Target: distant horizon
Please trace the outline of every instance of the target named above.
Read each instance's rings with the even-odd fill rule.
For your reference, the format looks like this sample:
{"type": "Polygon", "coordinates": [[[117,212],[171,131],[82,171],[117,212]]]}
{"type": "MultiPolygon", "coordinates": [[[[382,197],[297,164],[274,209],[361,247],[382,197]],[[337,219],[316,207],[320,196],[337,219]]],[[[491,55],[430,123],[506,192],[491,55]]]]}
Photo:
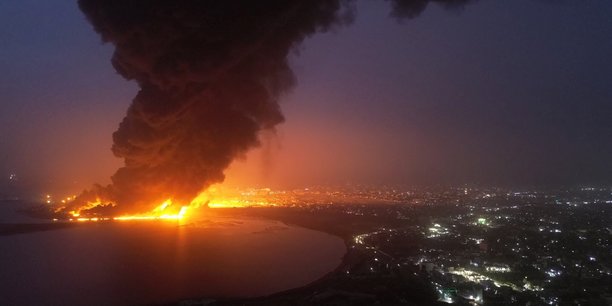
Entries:
{"type": "MultiPolygon", "coordinates": [[[[465,189],[469,191],[486,191],[494,189],[499,189],[506,192],[544,192],[577,191],[612,192],[612,183],[588,184],[551,184],[529,185],[496,185],[474,184],[403,184],[399,183],[395,184],[385,184],[343,183],[345,184],[325,185],[319,185],[315,184],[299,186],[279,187],[261,185],[257,186],[235,186],[219,184],[212,186],[216,188],[222,187],[224,191],[235,191],[258,190],[269,189],[274,192],[288,192],[313,189],[311,191],[324,190],[338,191],[348,188],[355,188],[364,190],[376,190],[383,191],[392,189],[398,192],[405,192],[409,191],[420,192],[433,192],[455,190],[459,192],[465,189]]],[[[44,197],[48,194],[53,196],[54,200],[66,196],[72,195],[78,193],[69,191],[63,192],[53,192],[49,190],[31,191],[26,191],[13,188],[2,188],[0,191],[0,197],[12,198],[16,197],[20,200],[44,203],[44,197]]]]}

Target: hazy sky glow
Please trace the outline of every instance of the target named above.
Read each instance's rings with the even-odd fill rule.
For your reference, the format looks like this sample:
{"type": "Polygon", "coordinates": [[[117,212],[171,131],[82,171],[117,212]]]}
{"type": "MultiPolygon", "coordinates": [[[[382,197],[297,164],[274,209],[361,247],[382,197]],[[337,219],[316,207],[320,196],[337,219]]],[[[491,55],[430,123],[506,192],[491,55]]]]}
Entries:
{"type": "MultiPolygon", "coordinates": [[[[357,1],[357,15],[353,24],[331,33],[315,35],[305,42],[291,61],[299,83],[283,100],[286,121],[275,136],[264,135],[264,146],[233,165],[228,173],[229,184],[286,187],[317,184],[378,183],[420,184],[439,183],[517,184],[602,183],[612,182],[612,61],[608,58],[612,52],[612,4],[608,1],[479,1],[460,11],[449,11],[432,4],[419,18],[399,21],[389,17],[390,7],[385,1],[357,1]]],[[[0,127],[0,174],[7,176],[14,171],[33,191],[56,190],[76,192],[94,182],[106,183],[121,162],[110,153],[111,138],[136,90],[136,85],[125,81],[110,67],[111,46],[103,45],[73,1],[9,0],[0,2],[0,127]]]]}

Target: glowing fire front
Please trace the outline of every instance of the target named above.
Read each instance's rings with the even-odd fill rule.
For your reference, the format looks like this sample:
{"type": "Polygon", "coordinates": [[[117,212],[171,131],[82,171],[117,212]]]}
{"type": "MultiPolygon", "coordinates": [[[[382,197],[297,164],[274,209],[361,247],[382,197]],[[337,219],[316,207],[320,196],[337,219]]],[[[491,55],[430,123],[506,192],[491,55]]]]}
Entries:
{"type": "MultiPolygon", "coordinates": [[[[151,211],[146,213],[126,215],[121,215],[113,217],[87,217],[81,216],[82,213],[87,215],[87,210],[99,207],[109,206],[114,206],[114,204],[103,204],[99,199],[94,202],[89,202],[85,205],[77,209],[69,211],[68,213],[70,217],[69,221],[77,221],[81,222],[90,221],[107,221],[111,220],[120,221],[143,220],[179,220],[184,218],[189,208],[189,206],[174,205],[171,199],[166,200],[160,205],[156,207],[151,211]]],[[[55,211],[61,211],[61,208],[55,211]]]]}
{"type": "MultiPolygon", "coordinates": [[[[86,202],[86,204],[76,209],[69,211],[69,214],[74,217],[80,217],[81,213],[81,211],[85,211],[94,208],[99,207],[114,206],[114,204],[108,203],[109,204],[104,204],[100,198],[96,198],[96,200],[94,201],[90,201],[86,202]]],[[[63,208],[64,207],[57,209],[56,208],[55,212],[60,212],[63,208]]],[[[72,200],[76,199],[76,197],[73,197],[72,200]]]]}
{"type": "Polygon", "coordinates": [[[115,220],[122,221],[137,220],[178,220],[183,218],[186,214],[189,206],[182,206],[176,211],[172,212],[173,204],[172,200],[168,199],[156,208],[151,212],[146,214],[126,215],[119,216],[112,219],[115,220]]]}
{"type": "Polygon", "coordinates": [[[109,208],[113,208],[117,205],[111,203],[102,201],[99,197],[94,201],[90,201],[77,208],[73,206],[62,206],[54,210],[57,213],[64,213],[67,211],[69,220],[82,222],[89,221],[108,221],[112,220],[119,221],[146,220],[181,220],[187,216],[188,211],[202,207],[216,208],[235,207],[258,206],[268,206],[272,205],[265,199],[258,198],[257,200],[247,198],[253,194],[241,192],[228,192],[216,187],[212,187],[200,193],[187,205],[177,203],[172,199],[168,199],[153,209],[147,212],[132,214],[121,214],[112,217],[108,216],[101,216],[97,213],[91,213],[97,209],[109,208]],[[66,207],[71,207],[69,211],[66,207]]]}

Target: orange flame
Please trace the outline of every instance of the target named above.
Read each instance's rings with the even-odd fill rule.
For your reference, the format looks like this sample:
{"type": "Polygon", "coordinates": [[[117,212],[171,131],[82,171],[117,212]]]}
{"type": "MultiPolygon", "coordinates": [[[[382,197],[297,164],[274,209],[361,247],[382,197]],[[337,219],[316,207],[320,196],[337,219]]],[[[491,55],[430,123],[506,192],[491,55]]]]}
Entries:
{"type": "MultiPolygon", "coordinates": [[[[113,204],[106,204],[99,198],[92,202],[88,202],[83,206],[68,212],[72,218],[68,220],[81,222],[94,221],[92,222],[113,220],[118,221],[147,220],[181,220],[187,216],[188,211],[201,207],[217,208],[236,207],[259,206],[274,206],[264,196],[258,194],[255,198],[253,192],[242,192],[228,191],[216,186],[213,186],[201,192],[187,205],[183,205],[174,202],[171,198],[166,200],[162,203],[150,211],[145,213],[122,215],[111,217],[87,217],[81,215],[86,211],[95,207],[100,207],[108,205],[116,206],[113,204]]],[[[59,207],[55,212],[61,212],[64,207],[59,207]]],[[[67,200],[74,200],[76,197],[68,197],[67,200]]],[[[270,189],[261,189],[265,191],[270,189]]]]}
{"type": "Polygon", "coordinates": [[[173,201],[170,199],[168,199],[149,213],[143,214],[129,215],[125,215],[112,218],[118,221],[143,220],[179,220],[185,217],[186,214],[189,207],[187,206],[181,206],[177,213],[171,213],[167,212],[168,208],[173,206],[173,201]]]}
{"type": "MultiPolygon", "coordinates": [[[[262,206],[276,206],[268,200],[265,195],[257,195],[247,192],[230,191],[222,188],[219,186],[212,186],[202,192],[192,200],[190,206],[197,207],[205,205],[210,208],[234,208],[239,207],[262,206]]],[[[269,189],[265,188],[260,190],[269,191],[269,189]]]]}

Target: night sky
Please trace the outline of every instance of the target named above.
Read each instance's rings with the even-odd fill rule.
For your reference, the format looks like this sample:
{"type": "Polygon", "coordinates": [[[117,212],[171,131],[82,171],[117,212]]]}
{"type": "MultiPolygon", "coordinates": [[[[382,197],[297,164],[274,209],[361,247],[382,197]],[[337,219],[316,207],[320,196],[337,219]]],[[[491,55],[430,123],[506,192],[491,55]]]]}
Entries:
{"type": "MultiPolygon", "coordinates": [[[[354,23],[308,38],[290,59],[298,84],[281,99],[286,122],[279,126],[277,135],[262,134],[263,146],[231,166],[226,181],[232,185],[285,187],[353,183],[380,184],[429,184],[538,185],[612,183],[612,2],[608,1],[479,1],[451,11],[433,3],[417,18],[399,20],[390,16],[391,7],[387,1],[357,1],[354,23]]],[[[137,90],[136,84],[125,81],[109,64],[113,46],[103,44],[74,1],[8,0],[0,2],[0,174],[7,178],[14,172],[25,189],[38,192],[75,192],[96,182],[105,183],[122,162],[111,154],[112,136],[137,90]]]]}

